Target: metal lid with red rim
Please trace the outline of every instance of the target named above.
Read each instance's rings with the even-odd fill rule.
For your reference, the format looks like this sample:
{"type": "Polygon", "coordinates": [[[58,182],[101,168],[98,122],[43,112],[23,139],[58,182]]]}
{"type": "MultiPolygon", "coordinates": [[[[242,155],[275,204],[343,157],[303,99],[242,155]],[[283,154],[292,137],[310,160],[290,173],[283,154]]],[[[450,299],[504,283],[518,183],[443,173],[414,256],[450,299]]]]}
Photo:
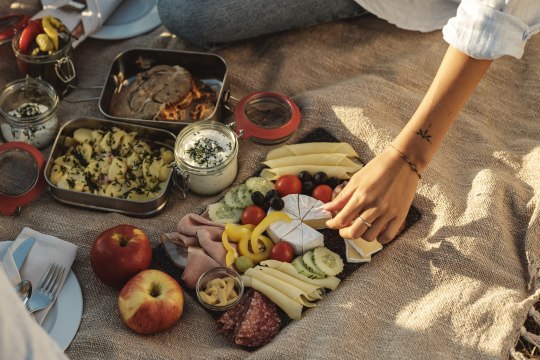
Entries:
{"type": "Polygon", "coordinates": [[[38,197],[45,185],[44,177],[45,159],[39,150],[31,145],[20,142],[8,142],[10,143],[0,144],[0,213],[6,216],[14,214],[21,207],[29,203],[38,197]]]}
{"type": "Polygon", "coordinates": [[[242,98],[236,106],[234,113],[237,133],[244,139],[250,139],[257,142],[268,144],[274,144],[284,141],[289,138],[294,131],[299,127],[301,116],[298,106],[288,97],[282,94],[271,92],[256,92],[242,98]]]}
{"type": "Polygon", "coordinates": [[[9,15],[0,16],[0,44],[7,42],[13,37],[15,33],[23,28],[28,22],[30,18],[26,15],[22,14],[7,14],[9,15]]]}

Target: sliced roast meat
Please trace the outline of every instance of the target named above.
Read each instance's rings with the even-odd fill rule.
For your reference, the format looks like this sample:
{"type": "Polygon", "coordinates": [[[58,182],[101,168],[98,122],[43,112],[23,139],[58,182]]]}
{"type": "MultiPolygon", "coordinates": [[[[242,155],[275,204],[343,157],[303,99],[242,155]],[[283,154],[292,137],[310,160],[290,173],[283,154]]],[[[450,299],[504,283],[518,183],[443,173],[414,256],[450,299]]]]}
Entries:
{"type": "Polygon", "coordinates": [[[192,246],[188,248],[187,264],[182,275],[182,279],[186,286],[192,289],[194,289],[199,278],[205,271],[221,266],[215,260],[208,256],[202,248],[192,246]]]}

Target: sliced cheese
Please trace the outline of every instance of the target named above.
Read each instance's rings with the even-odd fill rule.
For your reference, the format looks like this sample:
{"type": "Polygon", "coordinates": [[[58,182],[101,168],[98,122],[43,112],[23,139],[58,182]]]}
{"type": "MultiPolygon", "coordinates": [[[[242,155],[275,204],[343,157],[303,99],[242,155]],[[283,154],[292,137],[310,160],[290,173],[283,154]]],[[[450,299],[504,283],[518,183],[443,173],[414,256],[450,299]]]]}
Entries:
{"type": "Polygon", "coordinates": [[[310,284],[294,277],[284,272],[269,267],[263,266],[256,266],[254,269],[270,275],[281,280],[291,284],[298,288],[302,289],[307,295],[308,300],[312,301],[322,299],[322,293],[321,291],[322,287],[310,284]]]}
{"type": "Polygon", "coordinates": [[[346,261],[349,263],[359,263],[370,262],[371,260],[371,256],[364,257],[356,251],[354,247],[351,246],[350,241],[351,240],[344,240],[345,242],[345,247],[346,261]]]}
{"type": "Polygon", "coordinates": [[[366,257],[370,256],[379,251],[383,249],[383,245],[376,240],[372,241],[367,241],[358,237],[357,239],[347,239],[349,243],[362,257],[366,257]]]}
{"type": "Polygon", "coordinates": [[[334,276],[329,276],[323,279],[312,279],[298,273],[292,264],[284,262],[273,260],[265,260],[260,263],[261,265],[281,271],[298,279],[313,285],[326,288],[328,289],[335,290],[339,284],[341,280],[334,276]]]}
{"type": "Polygon", "coordinates": [[[313,307],[317,304],[312,303],[307,300],[308,296],[307,292],[297,287],[292,284],[282,280],[269,274],[250,268],[245,273],[245,274],[266,284],[286,295],[290,298],[306,307],[313,307]]]}
{"type": "Polygon", "coordinates": [[[290,166],[316,165],[325,166],[331,165],[336,166],[355,166],[359,163],[357,159],[349,157],[347,154],[339,153],[328,153],[326,154],[315,154],[297,155],[282,157],[265,161],[261,163],[270,168],[276,168],[290,166]]]}
{"type": "Polygon", "coordinates": [[[270,160],[288,156],[312,154],[331,153],[342,153],[352,157],[358,157],[357,153],[350,144],[341,142],[342,143],[334,142],[308,142],[310,143],[305,143],[285,145],[270,151],[267,155],[266,160],[270,160]]]}
{"type": "Polygon", "coordinates": [[[245,286],[250,287],[260,292],[270,299],[273,303],[280,307],[291,319],[297,320],[301,319],[301,315],[303,307],[303,305],[293,300],[283,293],[277,290],[265,283],[248,275],[242,275],[242,280],[245,286]]]}

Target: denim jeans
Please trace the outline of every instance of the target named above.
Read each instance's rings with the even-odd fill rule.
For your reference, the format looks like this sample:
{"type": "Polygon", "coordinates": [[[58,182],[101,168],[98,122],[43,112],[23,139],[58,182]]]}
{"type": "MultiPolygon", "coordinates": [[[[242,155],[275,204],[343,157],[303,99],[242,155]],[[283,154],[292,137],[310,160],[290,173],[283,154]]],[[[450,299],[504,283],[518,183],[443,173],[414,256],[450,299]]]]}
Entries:
{"type": "Polygon", "coordinates": [[[160,17],[164,26],[172,33],[202,47],[210,48],[222,44],[278,32],[361,15],[367,12],[352,0],[220,0],[158,0],[158,8],[160,17]]]}

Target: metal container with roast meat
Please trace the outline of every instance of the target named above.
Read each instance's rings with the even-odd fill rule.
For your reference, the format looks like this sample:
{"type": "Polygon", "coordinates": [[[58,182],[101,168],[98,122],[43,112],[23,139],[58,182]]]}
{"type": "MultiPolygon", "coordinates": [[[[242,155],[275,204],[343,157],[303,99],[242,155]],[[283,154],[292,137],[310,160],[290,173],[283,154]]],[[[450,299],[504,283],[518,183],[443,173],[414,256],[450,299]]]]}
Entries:
{"type": "Polygon", "coordinates": [[[56,138],[45,169],[45,178],[53,197],[61,203],[97,210],[115,212],[137,217],[150,217],[159,213],[164,209],[173,185],[171,164],[174,160],[174,148],[176,137],[170,131],[144,126],[91,118],[79,118],[70,121],[62,126],[56,138]]]}
{"type": "Polygon", "coordinates": [[[224,95],[228,92],[227,67],[225,60],[216,54],[156,49],[131,49],[119,54],[113,62],[103,88],[99,101],[100,111],[109,119],[142,125],[163,128],[177,132],[186,125],[205,120],[221,121],[224,95]]]}

